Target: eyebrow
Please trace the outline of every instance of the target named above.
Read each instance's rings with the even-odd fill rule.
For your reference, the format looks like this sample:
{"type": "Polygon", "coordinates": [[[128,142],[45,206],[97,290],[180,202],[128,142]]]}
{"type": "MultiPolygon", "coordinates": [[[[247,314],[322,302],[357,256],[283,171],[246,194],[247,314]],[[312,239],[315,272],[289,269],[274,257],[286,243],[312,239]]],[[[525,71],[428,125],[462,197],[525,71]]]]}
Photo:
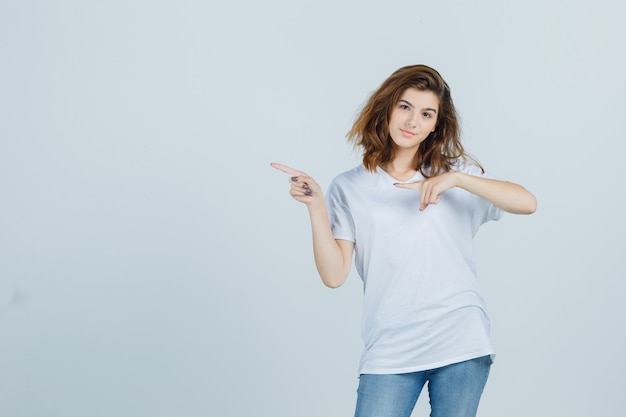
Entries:
{"type": "MultiPolygon", "coordinates": [[[[411,103],[408,101],[404,99],[400,99],[399,102],[403,102],[414,108],[416,107],[411,103]]],[[[437,113],[437,110],[432,108],[424,108],[423,111],[431,111],[435,113],[437,113]]]]}

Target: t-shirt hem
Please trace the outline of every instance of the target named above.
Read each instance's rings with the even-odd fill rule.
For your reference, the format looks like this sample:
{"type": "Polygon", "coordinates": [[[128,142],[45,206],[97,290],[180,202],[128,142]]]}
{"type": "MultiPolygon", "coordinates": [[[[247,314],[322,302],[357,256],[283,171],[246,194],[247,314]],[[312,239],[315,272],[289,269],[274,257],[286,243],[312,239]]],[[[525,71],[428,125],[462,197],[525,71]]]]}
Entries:
{"type": "Polygon", "coordinates": [[[355,243],[355,238],[353,237],[348,236],[344,235],[333,235],[333,238],[336,239],[349,241],[355,243]]]}
{"type": "Polygon", "coordinates": [[[378,369],[372,368],[363,368],[359,370],[359,374],[400,374],[425,371],[440,368],[445,366],[470,360],[489,355],[493,361],[495,357],[495,352],[492,350],[487,350],[473,353],[449,359],[428,364],[399,368],[382,368],[378,369]]]}

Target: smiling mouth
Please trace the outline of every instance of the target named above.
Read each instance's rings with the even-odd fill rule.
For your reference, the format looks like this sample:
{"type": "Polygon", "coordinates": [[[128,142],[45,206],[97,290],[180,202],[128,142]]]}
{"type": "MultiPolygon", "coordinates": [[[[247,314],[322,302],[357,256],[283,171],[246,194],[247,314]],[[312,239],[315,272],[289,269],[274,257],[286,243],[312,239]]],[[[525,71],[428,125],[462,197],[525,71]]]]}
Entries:
{"type": "Polygon", "coordinates": [[[400,129],[402,133],[405,137],[411,137],[415,135],[415,133],[411,132],[406,130],[400,129]]]}

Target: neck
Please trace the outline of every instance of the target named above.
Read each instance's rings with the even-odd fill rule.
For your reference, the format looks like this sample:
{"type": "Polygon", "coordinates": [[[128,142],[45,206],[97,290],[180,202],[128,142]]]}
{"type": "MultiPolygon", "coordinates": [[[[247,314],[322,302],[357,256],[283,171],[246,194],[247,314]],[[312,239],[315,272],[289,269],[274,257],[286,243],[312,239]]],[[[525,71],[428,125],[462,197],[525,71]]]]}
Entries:
{"type": "Polygon", "coordinates": [[[387,173],[393,177],[402,181],[405,181],[413,177],[417,171],[414,166],[414,162],[415,152],[398,152],[391,161],[388,162],[381,166],[387,173]]]}

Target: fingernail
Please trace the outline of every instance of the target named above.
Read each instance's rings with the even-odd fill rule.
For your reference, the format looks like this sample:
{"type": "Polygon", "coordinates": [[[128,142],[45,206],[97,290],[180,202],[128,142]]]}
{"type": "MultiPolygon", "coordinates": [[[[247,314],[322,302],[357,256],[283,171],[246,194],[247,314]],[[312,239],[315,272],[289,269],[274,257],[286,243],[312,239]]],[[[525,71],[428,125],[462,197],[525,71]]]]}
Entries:
{"type": "Polygon", "coordinates": [[[291,179],[293,182],[297,182],[298,178],[297,176],[293,176],[295,177],[291,177],[291,179]]]}
{"type": "Polygon", "coordinates": [[[400,184],[397,182],[392,184],[395,185],[393,186],[400,184]]]}

